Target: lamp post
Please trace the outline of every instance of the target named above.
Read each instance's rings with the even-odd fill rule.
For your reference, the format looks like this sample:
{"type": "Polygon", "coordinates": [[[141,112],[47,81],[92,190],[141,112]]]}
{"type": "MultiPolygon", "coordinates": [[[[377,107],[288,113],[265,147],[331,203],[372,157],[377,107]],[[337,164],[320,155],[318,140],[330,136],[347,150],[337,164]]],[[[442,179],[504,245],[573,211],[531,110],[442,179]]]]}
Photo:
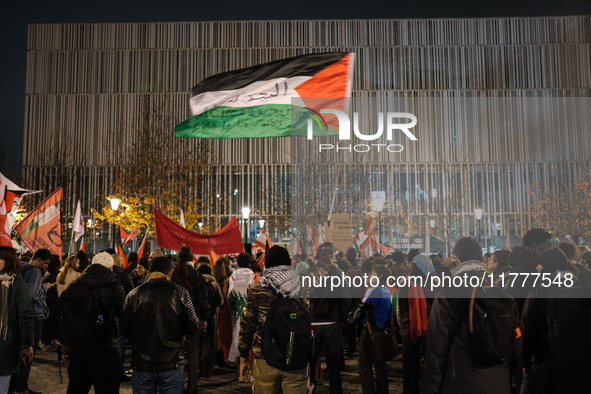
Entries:
{"type": "Polygon", "coordinates": [[[483,211],[481,208],[477,208],[474,210],[474,214],[477,221],[478,229],[478,239],[479,243],[481,242],[481,238],[480,221],[482,217],[483,211]]]}
{"type": "MultiPolygon", "coordinates": [[[[120,204],[120,199],[116,198],[111,198],[110,203],[111,207],[113,211],[117,211],[120,204]]],[[[114,222],[113,225],[113,246],[116,251],[117,246],[116,237],[115,232],[116,234],[116,227],[114,222]]]]}
{"type": "Polygon", "coordinates": [[[201,234],[203,230],[203,223],[201,222],[198,223],[199,233],[201,234]]]}
{"type": "Polygon", "coordinates": [[[244,239],[244,244],[248,243],[247,242],[248,222],[249,217],[250,213],[250,208],[246,207],[243,207],[242,210],[243,221],[245,226],[244,239]]]}
{"type": "Polygon", "coordinates": [[[381,213],[383,210],[386,201],[384,198],[378,197],[374,199],[374,206],[375,210],[378,214],[377,236],[378,244],[378,250],[381,254],[380,240],[381,230],[381,213]]]}

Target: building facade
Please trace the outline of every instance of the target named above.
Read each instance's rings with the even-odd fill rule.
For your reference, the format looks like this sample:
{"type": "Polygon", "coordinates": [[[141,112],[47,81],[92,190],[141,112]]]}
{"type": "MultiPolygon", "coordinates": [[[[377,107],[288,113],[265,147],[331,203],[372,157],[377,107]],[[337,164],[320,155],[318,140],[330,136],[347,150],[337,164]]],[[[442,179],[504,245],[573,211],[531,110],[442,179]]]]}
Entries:
{"type": "Polygon", "coordinates": [[[515,243],[526,227],[534,224],[531,211],[531,189],[557,177],[572,185],[591,165],[591,120],[587,106],[591,95],[591,16],[473,19],[273,21],[30,25],[28,46],[23,180],[27,187],[49,191],[64,185],[64,218],[71,217],[79,198],[86,216],[105,205],[124,158],[144,154],[137,149],[139,135],[146,129],[171,140],[165,145],[170,158],[180,166],[199,155],[203,165],[199,186],[192,185],[191,194],[206,200],[202,213],[205,221],[223,222],[249,205],[254,220],[261,219],[276,237],[296,236],[303,231],[301,217],[312,217],[314,225],[324,222],[332,186],[344,167],[351,178],[342,185],[354,185],[361,195],[342,202],[335,211],[350,212],[354,229],[363,226],[367,217],[362,208],[372,192],[382,191],[387,202],[379,216],[383,241],[395,242],[396,237],[426,236],[433,241],[470,234],[480,237],[484,245],[500,247],[515,243]],[[294,175],[293,153],[298,144],[288,138],[219,140],[176,139],[173,126],[189,116],[190,89],[210,75],[302,54],[329,51],[356,52],[352,97],[379,99],[386,103],[412,99],[427,112],[418,144],[409,146],[399,154],[369,153],[353,163],[338,155],[317,159],[327,165],[305,191],[315,203],[302,205],[297,190],[302,180],[294,175]],[[471,108],[486,107],[479,115],[456,124],[444,116],[427,115],[432,106],[455,108],[463,102],[471,108]],[[530,99],[556,109],[557,114],[535,123],[545,106],[527,105],[530,99]],[[358,173],[374,175],[368,180],[354,180],[358,173]]]}

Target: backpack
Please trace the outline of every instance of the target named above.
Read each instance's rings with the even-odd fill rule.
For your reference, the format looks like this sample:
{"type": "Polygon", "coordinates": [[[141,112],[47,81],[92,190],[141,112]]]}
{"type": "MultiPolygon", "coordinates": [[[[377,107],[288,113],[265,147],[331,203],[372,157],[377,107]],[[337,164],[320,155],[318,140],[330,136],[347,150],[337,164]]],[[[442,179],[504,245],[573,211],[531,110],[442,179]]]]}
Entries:
{"type": "Polygon", "coordinates": [[[306,367],[312,355],[312,335],[310,314],[304,305],[299,299],[283,297],[279,295],[272,303],[266,319],[261,340],[261,349],[267,364],[275,368],[286,371],[302,369],[306,367]]]}
{"type": "Polygon", "coordinates": [[[584,361],[589,361],[591,358],[591,335],[589,335],[589,327],[591,327],[591,289],[583,287],[572,287],[570,288],[564,288],[554,291],[548,296],[547,303],[547,318],[551,350],[559,362],[584,361]]]}
{"type": "Polygon", "coordinates": [[[468,328],[467,347],[470,358],[474,364],[484,366],[492,366],[504,363],[510,360],[515,351],[516,341],[520,336],[518,312],[515,301],[499,287],[474,287],[469,301],[468,312],[468,328]]]}
{"type": "Polygon", "coordinates": [[[93,290],[86,286],[77,282],[75,282],[70,285],[66,294],[62,295],[59,302],[59,320],[58,324],[62,343],[69,348],[78,349],[87,349],[96,345],[109,338],[110,330],[109,323],[109,317],[103,315],[101,308],[100,290],[93,290]]]}

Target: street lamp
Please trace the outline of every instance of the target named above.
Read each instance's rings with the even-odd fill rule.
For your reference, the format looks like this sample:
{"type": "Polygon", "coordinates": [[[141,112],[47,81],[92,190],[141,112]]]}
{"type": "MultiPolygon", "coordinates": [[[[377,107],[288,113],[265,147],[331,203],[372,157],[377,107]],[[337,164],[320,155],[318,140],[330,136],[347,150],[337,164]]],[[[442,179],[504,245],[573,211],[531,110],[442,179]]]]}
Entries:
{"type": "MultiPolygon", "coordinates": [[[[111,198],[110,203],[111,207],[113,211],[117,211],[120,204],[120,199],[116,198],[111,198]]],[[[113,225],[113,236],[114,248],[117,249],[116,234],[116,227],[114,222],[113,225]]]]}
{"type": "Polygon", "coordinates": [[[120,204],[120,199],[116,198],[112,198],[110,201],[110,204],[113,211],[117,211],[120,204]]]}
{"type": "Polygon", "coordinates": [[[246,207],[243,207],[242,210],[242,214],[245,226],[244,238],[244,242],[246,245],[247,241],[248,223],[248,221],[250,213],[250,208],[246,207]]]}
{"type": "Polygon", "coordinates": [[[477,208],[474,210],[474,214],[478,224],[478,241],[481,242],[481,238],[480,221],[482,217],[483,213],[483,211],[481,208],[477,208]]]}
{"type": "Polygon", "coordinates": [[[202,233],[203,227],[203,223],[201,222],[198,223],[199,232],[202,233]]]}

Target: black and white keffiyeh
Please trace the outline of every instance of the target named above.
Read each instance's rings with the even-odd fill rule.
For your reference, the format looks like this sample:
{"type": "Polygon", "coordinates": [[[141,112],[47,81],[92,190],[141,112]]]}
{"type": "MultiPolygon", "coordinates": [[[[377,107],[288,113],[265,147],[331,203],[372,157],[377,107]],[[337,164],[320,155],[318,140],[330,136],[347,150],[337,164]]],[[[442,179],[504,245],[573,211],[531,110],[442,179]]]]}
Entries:
{"type": "Polygon", "coordinates": [[[261,278],[260,283],[263,287],[271,287],[278,293],[285,297],[294,297],[298,294],[300,286],[300,277],[291,266],[283,265],[269,268],[265,270],[261,278]]]}

